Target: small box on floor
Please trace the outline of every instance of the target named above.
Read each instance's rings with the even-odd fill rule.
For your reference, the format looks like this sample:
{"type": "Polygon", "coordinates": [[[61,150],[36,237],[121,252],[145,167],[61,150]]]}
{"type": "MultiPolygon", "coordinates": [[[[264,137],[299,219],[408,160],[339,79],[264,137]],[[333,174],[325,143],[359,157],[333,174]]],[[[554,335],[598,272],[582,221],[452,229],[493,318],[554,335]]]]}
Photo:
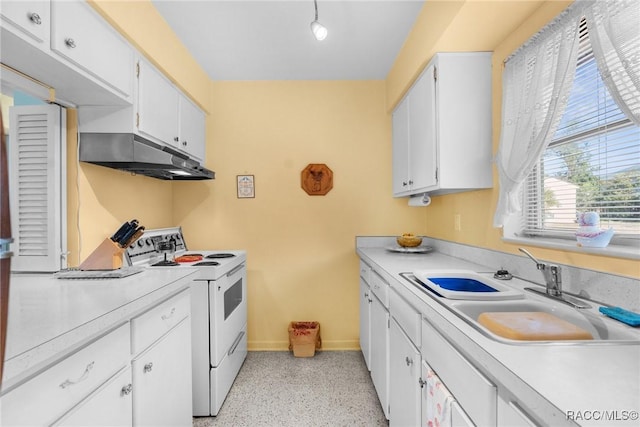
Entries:
{"type": "Polygon", "coordinates": [[[289,349],[292,350],[295,357],[313,357],[315,354],[315,350],[321,348],[320,326],[318,321],[298,321],[296,322],[290,322],[288,329],[289,335],[289,349]]]}

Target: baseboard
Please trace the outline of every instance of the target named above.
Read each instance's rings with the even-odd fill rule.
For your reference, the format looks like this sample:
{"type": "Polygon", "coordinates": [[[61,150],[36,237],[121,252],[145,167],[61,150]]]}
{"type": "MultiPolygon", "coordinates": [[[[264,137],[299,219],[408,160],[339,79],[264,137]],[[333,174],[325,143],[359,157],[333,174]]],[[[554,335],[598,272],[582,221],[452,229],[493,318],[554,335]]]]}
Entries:
{"type": "MultiPolygon", "coordinates": [[[[248,351],[289,351],[289,341],[248,341],[247,345],[248,347],[248,351]]],[[[360,351],[359,340],[342,340],[328,341],[324,339],[322,341],[322,346],[321,350],[336,351],[360,351]]]]}

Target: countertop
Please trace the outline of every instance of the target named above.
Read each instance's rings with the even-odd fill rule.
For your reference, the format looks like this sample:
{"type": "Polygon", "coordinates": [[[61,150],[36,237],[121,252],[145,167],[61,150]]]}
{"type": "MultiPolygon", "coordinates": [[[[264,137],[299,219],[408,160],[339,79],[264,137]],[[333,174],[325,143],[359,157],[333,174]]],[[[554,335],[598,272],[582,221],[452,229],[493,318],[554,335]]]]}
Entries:
{"type": "MultiPolygon", "coordinates": [[[[512,345],[495,341],[477,331],[428,295],[398,275],[403,272],[426,269],[463,269],[477,272],[494,273],[488,267],[434,252],[426,254],[413,254],[393,253],[382,247],[360,247],[356,249],[359,256],[386,279],[390,286],[404,296],[418,302],[418,310],[443,332],[447,334],[449,339],[500,387],[508,390],[534,414],[550,425],[575,425],[569,418],[573,417],[579,425],[638,425],[637,415],[640,410],[640,345],[596,345],[544,344],[512,345]],[[615,421],[603,419],[602,414],[593,411],[609,411],[615,421]]],[[[515,279],[508,284],[517,288],[532,285],[528,282],[515,279]]],[[[617,322],[602,316],[605,322],[617,322]]],[[[640,335],[640,330],[626,326],[640,335]]]]}
{"type": "Polygon", "coordinates": [[[60,354],[69,352],[108,330],[123,323],[138,312],[188,287],[192,276],[197,273],[197,269],[182,268],[178,269],[143,270],[139,273],[119,279],[67,280],[54,278],[51,274],[13,274],[11,278],[5,363],[2,387],[3,392],[14,385],[58,358],[60,354]]]}

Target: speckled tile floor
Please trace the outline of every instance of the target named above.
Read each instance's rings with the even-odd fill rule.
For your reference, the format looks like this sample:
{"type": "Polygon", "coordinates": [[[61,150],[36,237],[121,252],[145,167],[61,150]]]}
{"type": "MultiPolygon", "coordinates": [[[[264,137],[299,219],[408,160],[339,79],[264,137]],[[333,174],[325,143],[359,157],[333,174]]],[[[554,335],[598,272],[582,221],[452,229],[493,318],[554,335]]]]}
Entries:
{"type": "Polygon", "coordinates": [[[388,426],[361,353],[357,351],[321,351],[311,358],[296,358],[289,352],[249,352],[245,362],[217,417],[204,417],[194,418],[193,427],[228,426],[240,427],[245,426],[293,427],[312,426],[388,426]]]}

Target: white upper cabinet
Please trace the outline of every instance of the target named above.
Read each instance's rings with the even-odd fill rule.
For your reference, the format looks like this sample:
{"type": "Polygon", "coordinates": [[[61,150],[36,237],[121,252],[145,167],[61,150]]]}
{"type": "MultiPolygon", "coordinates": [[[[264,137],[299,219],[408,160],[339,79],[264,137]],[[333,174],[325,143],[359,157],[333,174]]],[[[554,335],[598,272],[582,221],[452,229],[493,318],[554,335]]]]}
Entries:
{"type": "Polygon", "coordinates": [[[139,68],[138,79],[138,103],[137,124],[139,132],[148,137],[156,138],[174,148],[178,148],[178,129],[179,125],[178,114],[178,91],[170,81],[154,67],[141,59],[138,63],[139,68]]]}
{"type": "Polygon", "coordinates": [[[139,133],[151,139],[155,139],[164,144],[188,154],[199,161],[204,162],[205,156],[205,113],[193,103],[158,70],[145,60],[140,60],[138,78],[138,100],[137,125],[139,133]]]}
{"type": "Polygon", "coordinates": [[[94,105],[113,106],[124,106],[133,104],[133,47],[114,29],[85,1],[77,0],[53,1],[21,1],[14,0],[0,2],[0,62],[34,79],[55,90],[56,103],[74,106],[94,105]]]}
{"type": "Polygon", "coordinates": [[[205,133],[206,129],[204,112],[186,97],[181,95],[179,101],[179,112],[180,128],[178,146],[182,149],[203,162],[205,159],[205,133]]]}
{"type": "Polygon", "coordinates": [[[50,36],[50,5],[49,1],[3,1],[0,7],[0,13],[2,17],[2,25],[9,24],[12,28],[18,32],[28,36],[35,42],[48,44],[50,36]]]}
{"type": "Polygon", "coordinates": [[[491,154],[491,52],[474,52],[470,53],[437,53],[393,112],[393,196],[400,197],[423,193],[440,194],[492,187],[491,154]]]}
{"type": "Polygon", "coordinates": [[[79,67],[95,76],[126,97],[131,97],[133,86],[133,66],[134,62],[133,49],[123,37],[119,34],[84,1],[77,0],[73,1],[55,1],[51,3],[52,24],[51,29],[51,49],[55,52],[79,67]]]}

